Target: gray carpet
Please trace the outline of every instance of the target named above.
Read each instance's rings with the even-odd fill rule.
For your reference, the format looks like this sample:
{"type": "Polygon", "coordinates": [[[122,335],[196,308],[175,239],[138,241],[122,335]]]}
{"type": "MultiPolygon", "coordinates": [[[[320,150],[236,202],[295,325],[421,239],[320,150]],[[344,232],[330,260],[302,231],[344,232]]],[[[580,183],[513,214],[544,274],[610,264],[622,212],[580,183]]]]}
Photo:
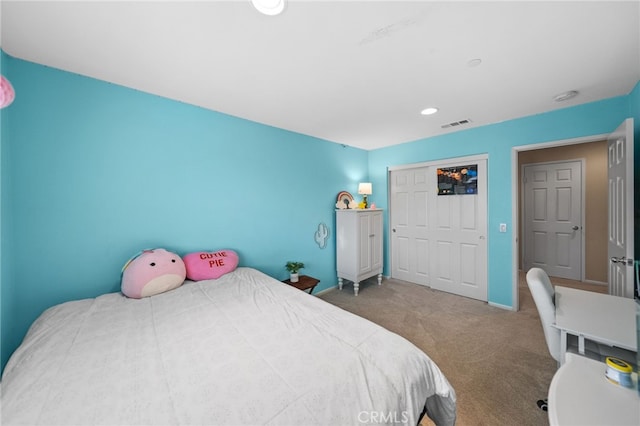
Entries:
{"type": "MultiPolygon", "coordinates": [[[[536,406],[536,400],[546,397],[549,385],[558,365],[548,353],[536,307],[524,281],[521,277],[520,290],[520,311],[514,312],[490,306],[486,303],[429,289],[422,286],[395,280],[384,280],[380,287],[374,278],[361,283],[359,296],[354,297],[352,286],[347,283],[342,291],[332,290],[318,296],[324,300],[372,321],[406,338],[430,356],[445,374],[456,391],[458,400],[458,425],[548,425],[547,414],[536,406]]],[[[423,420],[422,425],[433,424],[428,420],[423,420]]]]}

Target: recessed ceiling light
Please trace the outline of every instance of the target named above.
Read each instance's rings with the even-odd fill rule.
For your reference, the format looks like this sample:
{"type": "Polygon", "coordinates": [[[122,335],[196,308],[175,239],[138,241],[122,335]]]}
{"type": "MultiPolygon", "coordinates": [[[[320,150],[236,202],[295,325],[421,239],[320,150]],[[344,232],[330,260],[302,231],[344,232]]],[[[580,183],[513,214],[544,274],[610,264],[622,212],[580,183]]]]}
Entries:
{"type": "Polygon", "coordinates": [[[560,102],[568,100],[577,96],[579,92],[574,90],[572,90],[557,95],[553,98],[555,102],[560,102]]]}
{"type": "Polygon", "coordinates": [[[438,113],[438,108],[433,107],[429,107],[421,111],[421,114],[424,115],[431,115],[436,113],[437,111],[438,113]]]}
{"type": "Polygon", "coordinates": [[[273,16],[278,15],[284,11],[285,5],[285,0],[251,0],[252,5],[260,12],[266,15],[273,16]]]}

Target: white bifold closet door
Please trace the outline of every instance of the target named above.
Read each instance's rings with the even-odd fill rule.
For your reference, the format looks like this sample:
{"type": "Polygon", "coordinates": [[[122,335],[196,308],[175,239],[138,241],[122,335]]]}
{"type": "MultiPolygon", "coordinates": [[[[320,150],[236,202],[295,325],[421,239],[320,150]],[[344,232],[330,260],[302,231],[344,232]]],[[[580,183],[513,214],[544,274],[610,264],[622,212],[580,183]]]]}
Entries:
{"type": "Polygon", "coordinates": [[[392,169],[389,174],[390,192],[391,256],[393,278],[428,286],[432,288],[480,300],[487,301],[487,189],[486,158],[478,159],[450,160],[445,162],[429,163],[410,168],[392,169]],[[437,169],[460,166],[461,162],[467,164],[477,164],[478,178],[478,194],[438,195],[437,169]]]}

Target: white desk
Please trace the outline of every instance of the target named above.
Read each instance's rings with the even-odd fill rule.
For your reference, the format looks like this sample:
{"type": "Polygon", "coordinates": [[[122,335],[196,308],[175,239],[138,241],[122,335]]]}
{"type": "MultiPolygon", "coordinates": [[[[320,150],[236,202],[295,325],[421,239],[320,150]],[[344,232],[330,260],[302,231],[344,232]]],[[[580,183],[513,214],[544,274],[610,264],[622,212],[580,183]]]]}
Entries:
{"type": "Polygon", "coordinates": [[[625,298],[559,286],[555,286],[556,321],[555,325],[561,332],[561,350],[560,363],[564,364],[567,342],[567,334],[577,335],[579,339],[579,352],[584,355],[584,338],[636,352],[638,350],[636,330],[636,305],[633,299],[625,298]]]}
{"type": "Polygon", "coordinates": [[[605,378],[606,364],[576,354],[568,353],[566,362],[555,374],[550,385],[548,399],[548,414],[550,426],[578,425],[582,426],[593,425],[631,425],[636,426],[640,425],[640,400],[637,389],[637,374],[633,374],[634,389],[626,388],[611,383],[605,378]]]}

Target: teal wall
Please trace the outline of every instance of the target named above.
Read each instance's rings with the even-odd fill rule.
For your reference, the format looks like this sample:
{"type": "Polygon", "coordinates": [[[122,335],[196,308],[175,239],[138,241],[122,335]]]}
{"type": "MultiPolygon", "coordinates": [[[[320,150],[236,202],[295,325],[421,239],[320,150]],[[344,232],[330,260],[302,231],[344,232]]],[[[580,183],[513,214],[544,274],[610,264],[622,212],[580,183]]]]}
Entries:
{"type": "MultiPolygon", "coordinates": [[[[513,307],[513,261],[512,184],[511,161],[512,147],[607,133],[613,131],[624,119],[633,114],[636,123],[640,122],[637,106],[638,90],[636,85],[635,95],[618,97],[505,122],[481,127],[376,150],[369,153],[369,174],[374,188],[387,188],[388,167],[480,154],[488,154],[488,300],[492,303],[508,307],[513,307]],[[499,223],[507,223],[508,233],[499,233],[499,223]],[[629,101],[635,96],[636,110],[629,108],[629,101]]],[[[378,207],[388,208],[387,192],[383,189],[375,192],[375,201],[378,207]]],[[[390,272],[389,238],[385,238],[385,269],[390,272]]]]}
{"type": "MultiPolygon", "coordinates": [[[[162,246],[182,254],[197,250],[231,248],[239,252],[242,265],[253,266],[277,278],[285,278],[284,262],[299,259],[308,266],[303,272],[321,278],[320,290],[335,285],[334,203],[336,194],[345,189],[355,194],[358,182],[370,178],[375,188],[370,200],[387,209],[387,167],[405,164],[487,153],[489,170],[489,301],[511,307],[512,301],[511,147],[611,132],[627,115],[635,118],[636,148],[640,140],[640,90],[638,85],[630,95],[377,150],[369,152],[270,127],[103,82],[15,59],[0,53],[2,73],[10,78],[17,92],[15,103],[1,111],[0,198],[1,357],[3,366],[33,320],[48,306],[67,300],[93,296],[119,290],[120,269],[128,258],[142,248],[162,246]],[[325,222],[332,230],[327,248],[321,251],[312,238],[319,222],[325,222]],[[498,223],[508,223],[509,233],[498,233],[498,223]]],[[[388,255],[385,274],[389,271],[388,255]]]]}
{"type": "MultiPolygon", "coordinates": [[[[3,368],[9,355],[21,337],[13,335],[10,327],[4,325],[11,324],[16,312],[15,306],[12,302],[15,293],[9,279],[12,274],[12,253],[7,247],[12,235],[12,230],[10,224],[10,201],[9,197],[10,169],[8,136],[9,124],[8,120],[9,108],[0,109],[0,346],[1,364],[3,368]]],[[[0,50],[0,73],[5,75],[7,70],[5,55],[0,50]]]]}
{"type": "Polygon", "coordinates": [[[356,191],[358,182],[367,176],[367,152],[233,117],[115,85],[19,60],[7,55],[3,57],[3,73],[9,77],[17,93],[15,103],[2,111],[3,123],[10,121],[10,127],[2,127],[2,203],[3,207],[2,226],[2,344],[2,365],[22,338],[31,322],[47,307],[66,300],[89,297],[119,290],[121,268],[128,258],[143,248],[164,247],[182,254],[196,250],[236,249],[243,265],[252,266],[282,280],[289,276],[283,265],[290,259],[305,262],[304,272],[322,280],[317,290],[336,285],[334,222],[335,196],[342,190],[356,191]],[[326,249],[320,249],[313,238],[320,221],[328,224],[331,234],[326,249]]]}

